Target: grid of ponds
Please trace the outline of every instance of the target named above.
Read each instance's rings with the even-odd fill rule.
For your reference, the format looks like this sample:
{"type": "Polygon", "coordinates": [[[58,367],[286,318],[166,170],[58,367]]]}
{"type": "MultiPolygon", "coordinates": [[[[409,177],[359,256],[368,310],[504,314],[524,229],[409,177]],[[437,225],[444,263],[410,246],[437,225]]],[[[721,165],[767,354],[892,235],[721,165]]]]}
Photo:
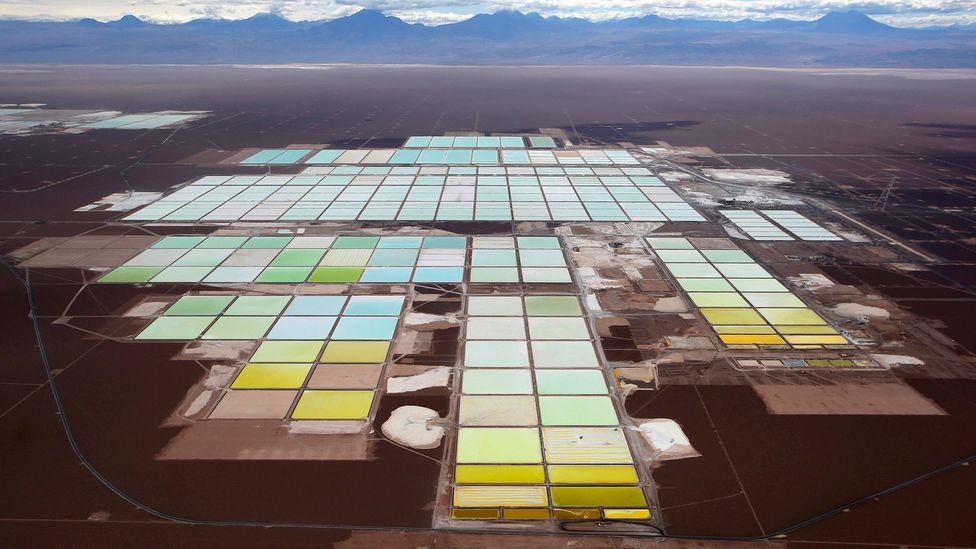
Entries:
{"type": "MultiPolygon", "coordinates": [[[[643,182],[645,186],[664,186],[663,182],[645,167],[581,166],[478,166],[471,165],[457,166],[372,166],[336,165],[334,166],[311,166],[304,169],[301,175],[406,176],[487,176],[491,177],[506,176],[512,177],[521,176],[581,176],[612,177],[634,177],[633,183],[643,182]]],[[[506,180],[505,184],[516,186],[526,184],[521,179],[506,180]]],[[[496,181],[488,180],[487,184],[501,185],[496,181]]],[[[459,184],[467,184],[457,180],[459,184]]]]}
{"type": "Polygon", "coordinates": [[[477,148],[526,148],[525,138],[518,136],[410,136],[403,145],[404,148],[466,148],[470,149],[477,148]]]}
{"type": "Polygon", "coordinates": [[[745,252],[732,246],[722,249],[699,247],[690,239],[678,237],[646,237],[647,243],[718,335],[722,342],[731,348],[780,347],[792,347],[798,349],[811,349],[834,346],[849,346],[850,342],[825,320],[791,292],[745,252]]]}
{"type": "MultiPolygon", "coordinates": [[[[649,520],[652,513],[626,432],[627,417],[619,408],[591,327],[577,295],[465,295],[457,388],[457,427],[449,449],[451,518],[478,520],[649,520]]],[[[206,175],[124,218],[133,221],[453,221],[707,221],[704,217],[623,149],[561,149],[547,136],[412,136],[401,149],[264,149],[239,162],[251,166],[315,165],[296,175],[206,175]]],[[[251,342],[254,346],[226,385],[207,419],[364,421],[374,417],[382,381],[407,298],[399,295],[253,295],[185,294],[150,321],[133,339],[160,342],[251,342]]],[[[572,283],[571,269],[557,236],[446,236],[280,235],[168,235],[97,280],[102,283],[195,283],[288,284],[349,284],[572,283]]],[[[850,348],[849,341],[740,248],[699,244],[695,239],[647,236],[645,241],[729,349],[801,349],[850,348]]],[[[837,236],[792,210],[720,211],[756,239],[794,240],[782,227],[803,240],[841,240],[837,236]]],[[[865,368],[869,361],[838,359],[738,359],[742,368],[865,368]]],[[[127,115],[91,124],[86,128],[153,128],[163,123],[164,115],[127,115]]],[[[193,116],[168,115],[172,124],[193,116]]]]}
{"type": "Polygon", "coordinates": [[[328,174],[248,176],[204,176],[123,218],[129,221],[304,221],[325,220],[342,221],[365,220],[406,221],[518,221],[522,220],[591,221],[705,221],[704,217],[672,190],[642,168],[644,175],[610,175],[562,173],[551,175],[541,173],[525,174],[473,175],[420,173],[417,166],[414,173],[399,173],[394,167],[384,174],[370,173],[357,167],[355,174],[335,166],[328,174]]]}
{"type": "Polygon", "coordinates": [[[185,295],[170,306],[134,338],[141,341],[234,340],[258,341],[258,345],[208,416],[215,419],[366,420],[374,407],[375,395],[405,301],[403,296],[367,296],[185,295]]]}
{"type": "Polygon", "coordinates": [[[508,296],[469,296],[466,301],[466,317],[457,436],[455,441],[451,508],[454,519],[647,519],[651,516],[628,443],[625,437],[589,327],[576,295],[542,295],[508,296]]]}
{"type": "Polygon", "coordinates": [[[38,131],[61,131],[69,129],[82,130],[112,129],[125,130],[150,130],[175,127],[192,120],[199,119],[209,113],[205,111],[165,111],[131,114],[124,114],[114,111],[88,111],[68,109],[25,108],[0,108],[0,133],[20,134],[38,131]]]}
{"type": "Polygon", "coordinates": [[[558,237],[544,236],[494,237],[432,236],[226,236],[172,235],[160,240],[122,265],[98,278],[100,283],[404,283],[433,283],[454,284],[466,281],[473,283],[570,283],[572,279],[558,237]]]}
{"type": "Polygon", "coordinates": [[[791,236],[755,211],[749,210],[717,210],[723,215],[731,221],[740,230],[750,237],[756,240],[787,241],[794,240],[791,236]]]}
{"type": "Polygon", "coordinates": [[[738,228],[755,240],[794,240],[793,236],[804,241],[842,241],[843,239],[797,212],[792,210],[719,210],[719,212],[731,221],[738,228]]]}
{"type": "Polygon", "coordinates": [[[405,149],[328,149],[319,151],[303,162],[307,164],[382,164],[405,165],[538,165],[639,165],[639,161],[624,149],[585,149],[563,150],[533,149],[459,149],[441,148],[405,149]]]}
{"type": "Polygon", "coordinates": [[[289,165],[297,162],[312,152],[310,150],[288,149],[265,149],[241,161],[241,164],[246,164],[289,165]]]}
{"type": "Polygon", "coordinates": [[[820,225],[815,223],[796,211],[790,210],[761,210],[761,213],[781,226],[801,240],[808,241],[841,241],[843,239],[820,225]]]}
{"type": "Polygon", "coordinates": [[[199,116],[199,114],[169,114],[150,113],[146,114],[137,114],[123,115],[100,121],[83,124],[78,127],[86,129],[120,129],[137,130],[141,129],[145,130],[163,128],[171,126],[199,116]]]}
{"type": "Polygon", "coordinates": [[[735,357],[734,360],[738,368],[746,370],[755,369],[784,369],[807,368],[834,368],[857,369],[882,369],[877,363],[869,359],[855,358],[851,359],[843,358],[838,359],[790,358],[745,358],[735,357]]]}
{"type": "MultiPolygon", "coordinates": [[[[639,161],[624,149],[575,149],[571,150],[542,148],[508,148],[500,143],[491,148],[412,148],[390,149],[266,149],[257,151],[238,163],[244,165],[287,165],[299,163],[317,165],[341,164],[346,165],[513,165],[640,165],[639,161]]],[[[477,138],[482,139],[506,139],[502,138],[477,138]]]]}

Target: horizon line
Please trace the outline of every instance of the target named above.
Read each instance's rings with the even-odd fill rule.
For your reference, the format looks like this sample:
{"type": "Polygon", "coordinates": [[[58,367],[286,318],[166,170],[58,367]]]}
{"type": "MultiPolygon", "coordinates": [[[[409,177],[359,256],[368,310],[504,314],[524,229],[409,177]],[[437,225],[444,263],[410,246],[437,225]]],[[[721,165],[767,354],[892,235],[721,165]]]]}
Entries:
{"type": "Polygon", "coordinates": [[[814,22],[830,14],[857,14],[865,16],[878,23],[897,29],[913,30],[932,29],[945,29],[969,25],[952,24],[920,26],[896,26],[877,20],[869,14],[858,10],[829,10],[812,19],[793,18],[785,16],[771,17],[767,19],[750,18],[736,19],[725,19],[702,17],[686,17],[670,18],[650,12],[623,17],[613,17],[595,20],[577,16],[565,17],[554,15],[546,16],[534,11],[526,13],[516,9],[504,9],[493,12],[479,12],[457,21],[434,24],[422,22],[409,22],[397,16],[388,14],[380,10],[368,8],[362,8],[356,12],[331,18],[294,20],[273,11],[259,12],[249,16],[237,18],[217,17],[201,17],[183,20],[164,21],[145,16],[141,16],[130,13],[122,15],[115,19],[100,20],[93,17],[71,18],[47,18],[41,17],[29,18],[0,16],[0,21],[10,21],[48,23],[64,23],[94,21],[104,25],[128,18],[134,18],[146,24],[164,26],[185,24],[196,21],[225,21],[229,22],[244,21],[263,16],[271,16],[290,23],[322,23],[350,17],[363,12],[377,13],[390,18],[394,18],[408,24],[429,27],[437,27],[460,23],[482,15],[494,15],[506,13],[516,13],[526,17],[534,15],[545,19],[580,20],[595,24],[649,17],[656,17],[668,21],[692,21],[738,23],[743,22],[767,22],[771,21],[814,22]]]}

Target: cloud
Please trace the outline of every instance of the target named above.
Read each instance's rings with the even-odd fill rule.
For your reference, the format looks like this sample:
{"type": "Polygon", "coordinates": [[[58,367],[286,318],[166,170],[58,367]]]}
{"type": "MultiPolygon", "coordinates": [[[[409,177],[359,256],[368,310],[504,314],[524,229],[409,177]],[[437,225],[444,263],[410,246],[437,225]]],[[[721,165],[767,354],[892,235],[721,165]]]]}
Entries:
{"type": "Polygon", "coordinates": [[[439,25],[458,22],[470,18],[473,14],[464,12],[440,11],[425,9],[409,9],[407,10],[388,10],[384,13],[395,16],[409,22],[416,22],[423,23],[427,25],[439,25]]]}
{"type": "Polygon", "coordinates": [[[107,20],[131,13],[164,22],[179,22],[201,17],[245,18],[261,12],[272,12],[294,20],[328,19],[348,15],[362,8],[376,9],[411,22],[438,24],[454,22],[478,13],[509,9],[566,17],[580,17],[596,21],[623,17],[655,14],[666,17],[734,20],[747,18],[763,20],[781,17],[796,19],[812,19],[831,11],[852,9],[864,12],[886,22],[903,26],[923,26],[939,24],[970,23],[976,20],[976,0],[878,0],[870,1],[824,0],[799,1],[791,0],[623,0],[530,0],[521,1],[425,0],[234,0],[218,2],[183,0],[109,1],[48,0],[42,3],[31,0],[0,1],[0,16],[37,19],[67,19],[90,17],[107,20]]]}

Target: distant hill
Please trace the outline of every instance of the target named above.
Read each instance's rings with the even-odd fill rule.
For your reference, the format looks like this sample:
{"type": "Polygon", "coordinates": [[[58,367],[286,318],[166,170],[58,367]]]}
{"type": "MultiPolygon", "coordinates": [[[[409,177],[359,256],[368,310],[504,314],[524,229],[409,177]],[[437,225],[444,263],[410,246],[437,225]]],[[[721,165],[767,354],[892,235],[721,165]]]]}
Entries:
{"type": "Polygon", "coordinates": [[[809,24],[809,29],[814,31],[836,33],[860,34],[883,33],[897,30],[896,28],[881,23],[862,13],[854,11],[847,12],[831,12],[809,24]]]}
{"type": "Polygon", "coordinates": [[[413,24],[369,9],[331,20],[294,22],[267,12],[243,20],[199,19],[181,24],[159,24],[128,15],[110,23],[88,19],[65,22],[0,21],[0,63],[333,63],[552,64],[653,64],[839,67],[848,66],[906,67],[976,67],[976,28],[961,26],[932,29],[905,29],[885,25],[860,12],[831,12],[816,20],[725,21],[665,18],[654,15],[599,22],[505,10],[490,14],[480,14],[460,22],[436,26],[413,24]]]}

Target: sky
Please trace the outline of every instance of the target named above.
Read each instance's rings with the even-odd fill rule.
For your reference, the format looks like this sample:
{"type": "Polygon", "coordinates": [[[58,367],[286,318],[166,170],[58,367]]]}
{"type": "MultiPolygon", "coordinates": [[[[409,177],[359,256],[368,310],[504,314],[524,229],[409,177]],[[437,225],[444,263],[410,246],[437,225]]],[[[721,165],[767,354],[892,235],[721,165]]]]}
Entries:
{"type": "Polygon", "coordinates": [[[858,10],[892,26],[917,27],[976,23],[976,0],[872,0],[858,1],[836,0],[538,0],[512,1],[430,0],[234,0],[221,2],[188,0],[88,0],[83,2],[76,0],[0,0],[0,18],[65,20],[89,17],[105,21],[130,14],[162,23],[182,22],[202,17],[245,18],[258,13],[272,12],[293,20],[324,20],[351,14],[363,8],[376,9],[408,21],[436,25],[462,20],[478,13],[489,13],[502,9],[514,9],[524,12],[599,20],[654,14],[665,17],[734,20],[748,18],[763,20],[781,17],[792,19],[814,19],[832,10],[858,10]]]}

